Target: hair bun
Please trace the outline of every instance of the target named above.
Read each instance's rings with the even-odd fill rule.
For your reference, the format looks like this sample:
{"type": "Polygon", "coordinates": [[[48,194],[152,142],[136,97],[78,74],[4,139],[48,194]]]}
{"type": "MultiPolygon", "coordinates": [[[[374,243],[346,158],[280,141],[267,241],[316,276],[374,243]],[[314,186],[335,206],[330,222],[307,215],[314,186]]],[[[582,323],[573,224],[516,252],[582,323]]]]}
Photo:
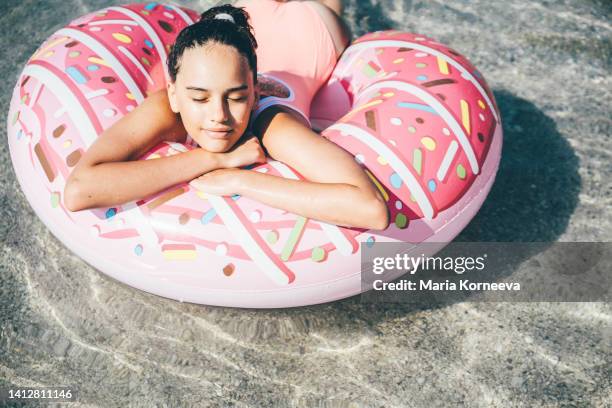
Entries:
{"type": "Polygon", "coordinates": [[[199,23],[205,23],[210,24],[214,22],[222,24],[235,24],[238,29],[243,29],[248,35],[254,48],[257,48],[257,43],[253,34],[251,25],[249,23],[249,14],[241,7],[235,7],[230,4],[224,4],[224,5],[212,7],[201,14],[199,23]]]}

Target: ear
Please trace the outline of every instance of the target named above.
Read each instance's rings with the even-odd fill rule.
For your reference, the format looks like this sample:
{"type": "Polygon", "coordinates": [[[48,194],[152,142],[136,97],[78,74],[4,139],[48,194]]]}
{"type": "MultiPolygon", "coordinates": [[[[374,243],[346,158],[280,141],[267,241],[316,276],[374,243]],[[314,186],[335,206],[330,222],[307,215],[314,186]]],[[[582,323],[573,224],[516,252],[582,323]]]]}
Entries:
{"type": "Polygon", "coordinates": [[[176,92],[176,86],[174,82],[170,81],[169,81],[167,85],[167,93],[169,102],[171,109],[174,113],[179,113],[177,97],[176,92]]]}

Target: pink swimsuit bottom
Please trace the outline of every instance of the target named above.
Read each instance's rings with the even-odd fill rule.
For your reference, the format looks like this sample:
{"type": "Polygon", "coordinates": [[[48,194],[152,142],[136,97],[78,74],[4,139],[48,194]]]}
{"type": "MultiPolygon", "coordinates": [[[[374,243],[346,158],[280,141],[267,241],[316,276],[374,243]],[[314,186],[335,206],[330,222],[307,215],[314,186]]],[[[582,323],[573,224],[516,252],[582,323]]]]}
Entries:
{"type": "Polygon", "coordinates": [[[318,89],[327,81],[333,70],[338,58],[332,37],[320,15],[310,2],[302,1],[278,2],[274,0],[259,0],[248,3],[244,8],[249,13],[250,19],[258,45],[257,51],[258,77],[261,89],[260,100],[251,117],[251,123],[267,108],[274,105],[284,105],[300,113],[309,123],[310,105],[318,89]]]}

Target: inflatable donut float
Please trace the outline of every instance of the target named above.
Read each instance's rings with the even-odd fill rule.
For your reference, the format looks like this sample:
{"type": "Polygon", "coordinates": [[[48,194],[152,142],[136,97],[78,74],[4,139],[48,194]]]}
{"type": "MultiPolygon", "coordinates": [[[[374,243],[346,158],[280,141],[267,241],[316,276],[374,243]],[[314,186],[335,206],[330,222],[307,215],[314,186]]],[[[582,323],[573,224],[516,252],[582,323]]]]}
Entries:
{"type": "MultiPolygon", "coordinates": [[[[282,211],[241,196],[223,197],[203,194],[183,183],[141,200],[119,206],[74,212],[66,210],[62,195],[69,172],[101,132],[141,103],[148,93],[165,88],[167,52],[179,31],[199,17],[196,12],[172,5],[151,3],[109,7],[77,19],[51,36],[28,61],[14,89],[8,119],[8,134],[11,156],[19,183],[36,214],[66,246],[103,273],[134,287],[169,298],[202,304],[243,307],[284,307],[321,303],[360,293],[360,246],[388,242],[409,242],[417,246],[424,242],[448,243],[468,224],[480,207],[492,185],[499,164],[502,141],[501,119],[493,95],[481,74],[459,53],[429,38],[399,31],[372,32],[356,40],[344,53],[329,80],[313,100],[311,122],[324,136],[354,155],[387,201],[392,224],[384,231],[343,228],[282,211]]],[[[146,161],[196,148],[190,144],[162,143],[142,157],[146,161]]],[[[283,163],[273,161],[249,169],[295,180],[301,176],[283,163]]],[[[290,98],[293,91],[270,75],[264,76],[269,100],[290,98]]]]}

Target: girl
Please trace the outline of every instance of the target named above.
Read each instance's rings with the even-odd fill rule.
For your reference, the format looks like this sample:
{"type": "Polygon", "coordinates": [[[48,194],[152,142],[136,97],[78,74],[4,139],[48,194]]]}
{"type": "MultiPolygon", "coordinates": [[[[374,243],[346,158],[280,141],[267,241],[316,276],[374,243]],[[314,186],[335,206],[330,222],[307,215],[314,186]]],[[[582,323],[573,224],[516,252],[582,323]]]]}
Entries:
{"type": "Polygon", "coordinates": [[[169,82],[166,90],[152,94],[139,106],[101,134],[82,157],[67,181],[64,194],[65,205],[72,211],[119,204],[142,198],[184,181],[203,192],[219,195],[238,194],[305,217],[344,226],[372,229],[386,229],[389,221],[385,201],[365,173],[350,154],[310,129],[308,117],[310,103],[317,90],[328,78],[337,59],[349,41],[349,36],[338,14],[342,4],[336,0],[326,0],[333,9],[314,1],[279,2],[271,0],[240,0],[237,4],[214,7],[203,13],[200,21],[186,28],[179,34],[168,59],[169,82]],[[260,91],[266,91],[257,76],[258,69],[264,75],[269,72],[290,86],[298,97],[290,103],[279,100],[276,104],[262,103],[268,99],[259,100],[260,91]],[[239,168],[266,161],[265,149],[271,157],[288,165],[301,174],[306,180],[292,180],[239,168]],[[154,160],[136,160],[161,141],[189,142],[190,138],[200,146],[188,152],[154,160]]]}

